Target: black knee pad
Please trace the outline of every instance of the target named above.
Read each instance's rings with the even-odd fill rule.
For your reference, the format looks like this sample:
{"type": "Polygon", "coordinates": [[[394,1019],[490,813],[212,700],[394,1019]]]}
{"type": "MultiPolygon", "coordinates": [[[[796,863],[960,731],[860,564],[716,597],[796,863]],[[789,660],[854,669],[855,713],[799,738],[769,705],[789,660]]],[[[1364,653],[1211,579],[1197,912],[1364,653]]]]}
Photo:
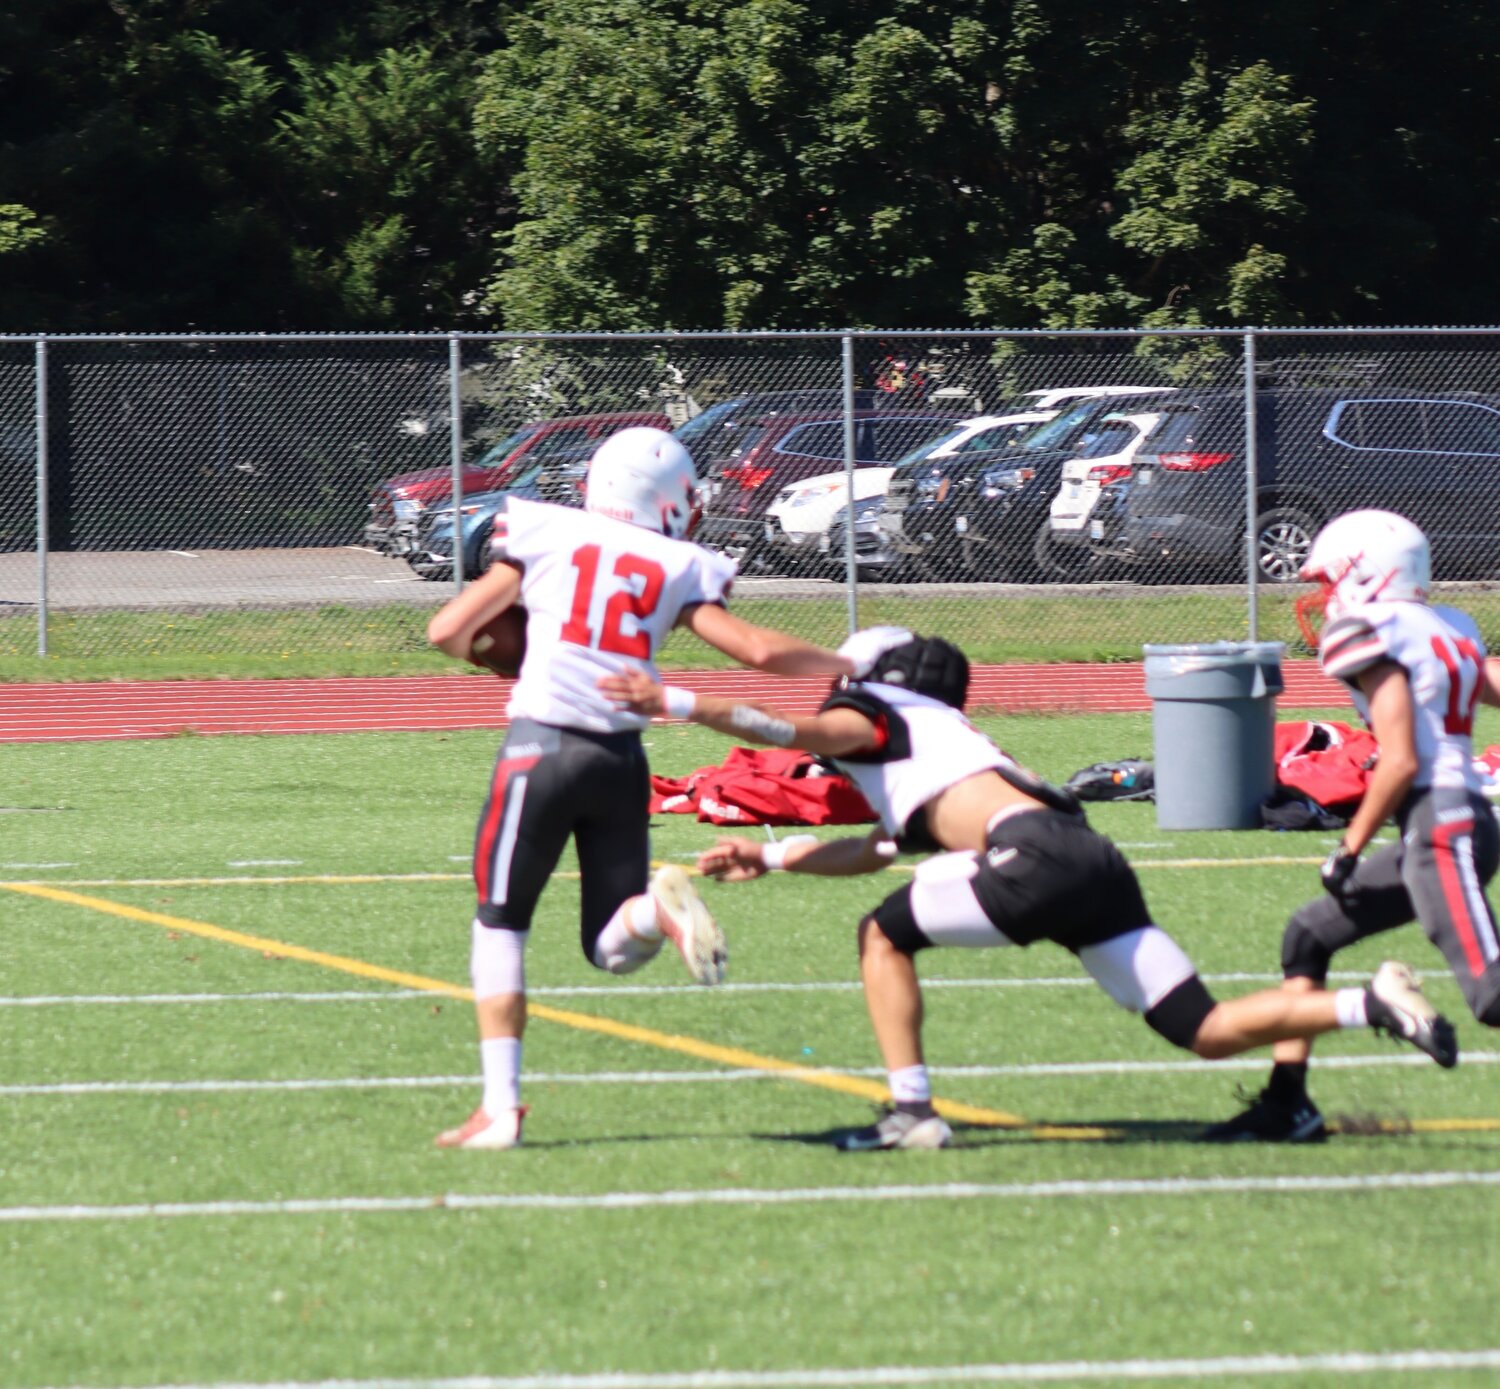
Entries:
{"type": "Polygon", "coordinates": [[[1312,909],[1321,903],[1308,903],[1293,914],[1285,930],[1282,945],[1282,970],[1286,978],[1306,978],[1322,984],[1326,980],[1333,951],[1319,936],[1317,930],[1317,917],[1312,909]]]}
{"type": "Polygon", "coordinates": [[[1194,975],[1173,989],[1154,1007],[1145,1013],[1145,1020],[1151,1028],[1174,1046],[1191,1051],[1197,1035],[1204,1021],[1217,1004],[1198,976],[1194,975]]]}

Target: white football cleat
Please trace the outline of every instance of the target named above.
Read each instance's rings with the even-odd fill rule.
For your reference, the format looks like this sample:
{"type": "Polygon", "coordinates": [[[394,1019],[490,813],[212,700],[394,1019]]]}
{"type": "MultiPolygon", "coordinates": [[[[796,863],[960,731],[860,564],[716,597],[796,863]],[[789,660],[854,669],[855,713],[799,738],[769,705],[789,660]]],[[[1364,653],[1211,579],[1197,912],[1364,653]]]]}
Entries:
{"type": "Polygon", "coordinates": [[[723,983],[727,962],[727,945],[722,931],[682,868],[667,864],[656,871],[651,881],[650,894],[656,904],[663,935],[677,947],[693,980],[703,986],[723,983]]]}
{"type": "Polygon", "coordinates": [[[1380,967],[1367,989],[1366,1002],[1368,1020],[1372,1027],[1415,1046],[1445,1068],[1452,1068],[1458,1063],[1458,1044],[1453,1023],[1441,1015],[1421,991],[1419,979],[1409,967],[1397,961],[1386,961],[1380,967]]]}
{"type": "Polygon", "coordinates": [[[876,1151],[895,1149],[936,1149],[948,1147],[952,1140],[952,1130],[937,1113],[921,1116],[893,1108],[874,1125],[846,1133],[837,1143],[839,1150],[847,1152],[876,1151]]]}
{"type": "Polygon", "coordinates": [[[437,1136],[435,1142],[438,1147],[476,1150],[485,1149],[499,1150],[520,1147],[523,1123],[529,1111],[529,1106],[522,1105],[505,1111],[498,1117],[492,1119],[481,1105],[461,1126],[444,1131],[437,1136]]]}

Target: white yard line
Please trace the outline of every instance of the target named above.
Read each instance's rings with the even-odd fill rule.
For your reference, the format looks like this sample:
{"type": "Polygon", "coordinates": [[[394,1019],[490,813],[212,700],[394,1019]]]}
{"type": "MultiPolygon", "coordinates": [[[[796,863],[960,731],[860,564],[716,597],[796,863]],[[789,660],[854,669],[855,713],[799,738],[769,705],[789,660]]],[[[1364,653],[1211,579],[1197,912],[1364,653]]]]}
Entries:
{"type": "MultiPolygon", "coordinates": [[[[381,991],[202,993],[180,994],[0,996],[0,1008],[78,1005],[136,1005],[209,1004],[263,1001],[307,1003],[379,1002],[404,999],[432,999],[430,991],[392,989],[381,991]]],[[[703,987],[698,985],[622,985],[527,987],[529,997],[578,997],[704,995],[703,987]]],[[[923,989],[1094,988],[1093,979],[1081,976],[998,979],[923,979],[923,989]]],[[[714,996],[798,992],[855,992],[863,986],[856,980],[809,982],[750,982],[715,986],[714,996]]],[[[1203,975],[1206,983],[1280,983],[1279,973],[1233,973],[1203,975]]],[[[1330,972],[1329,980],[1365,980],[1369,975],[1357,972],[1330,972]]]]}
{"type": "MultiPolygon", "coordinates": [[[[295,875],[215,876],[188,876],[172,878],[131,878],[45,879],[41,884],[56,887],[114,887],[291,885],[302,884],[361,884],[463,881],[471,876],[468,872],[354,873],[295,875]]],[[[1256,856],[1225,858],[1137,859],[1132,864],[1136,869],[1166,869],[1241,868],[1265,866],[1315,866],[1323,860],[1315,856],[1256,856]]],[[[915,864],[894,864],[885,871],[912,872],[915,864]]],[[[577,870],[564,870],[552,876],[561,878],[577,878],[577,870]]],[[[468,856],[452,855],[449,861],[468,862],[468,856]]],[[[38,880],[15,880],[19,885],[34,885],[38,880]]]]}
{"type": "Polygon", "coordinates": [[[1500,1347],[1474,1350],[1355,1351],[1204,1358],[1056,1361],[917,1366],[906,1365],[759,1371],[709,1370],[660,1373],[539,1374],[515,1377],[473,1376],[452,1378],[191,1383],[156,1386],[152,1389],[795,1389],[799,1386],[834,1389],[844,1386],[892,1386],[971,1383],[1054,1383],[1105,1380],[1209,1380],[1225,1377],[1265,1377],[1314,1374],[1381,1375],[1474,1372],[1500,1368],[1500,1347]]]}
{"type": "MultiPolygon", "coordinates": [[[[477,1084],[475,1073],[454,1076],[328,1077],[285,1079],[210,1079],[126,1081],[90,1081],[0,1085],[0,1097],[71,1096],[137,1094],[336,1091],[341,1090],[451,1088],[477,1084]]],[[[1264,1056],[1215,1061],[1110,1061],[1016,1065],[936,1065],[929,1068],[933,1076],[962,1079],[1015,1079],[1202,1072],[1263,1071],[1268,1063],[1264,1056]]],[[[739,1069],[526,1073],[526,1085],[650,1085],[724,1083],[786,1079],[783,1072],[765,1069],[739,1069]]],[[[1419,1054],[1404,1052],[1370,1056],[1318,1057],[1318,1070],[1365,1069],[1431,1066],[1431,1062],[1419,1054]]],[[[880,1067],[810,1066],[806,1069],[822,1074],[882,1078],[886,1072],[880,1067]]],[[[1464,1066],[1500,1064],[1500,1053],[1464,1053],[1464,1066]]]]}
{"type": "Polygon", "coordinates": [[[1451,1170],[1327,1176],[1290,1176],[1034,1182],[1005,1184],[970,1183],[802,1188],[732,1188],[651,1192],[627,1191],[596,1193],[454,1193],[412,1196],[333,1197],[264,1201],[167,1202],[144,1204],[23,1206],[0,1207],[0,1224],[141,1220],[145,1219],[508,1210],[599,1210],[739,1206],[878,1203],[920,1201],[1092,1199],[1139,1196],[1168,1198],[1248,1194],[1309,1195],[1500,1186],[1500,1171],[1451,1170]]]}

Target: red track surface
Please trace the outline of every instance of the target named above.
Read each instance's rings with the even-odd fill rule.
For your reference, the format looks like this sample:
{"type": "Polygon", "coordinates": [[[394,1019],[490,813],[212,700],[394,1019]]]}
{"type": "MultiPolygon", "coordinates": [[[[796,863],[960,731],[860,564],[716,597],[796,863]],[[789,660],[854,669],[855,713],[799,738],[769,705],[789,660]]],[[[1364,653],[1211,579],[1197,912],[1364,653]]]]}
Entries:
{"type": "MultiPolygon", "coordinates": [[[[166,737],[181,733],[298,733],[369,730],[441,730],[503,727],[508,682],[465,675],[309,680],[249,680],[0,685],[0,742],[44,742],[166,737]]],[[[1148,709],[1141,664],[1062,664],[975,667],[969,705],[1015,712],[1131,711],[1148,709]]],[[[824,679],[780,679],[742,671],[683,673],[672,680],[701,692],[760,699],[795,713],[814,710],[828,690],[824,679]]],[[[1285,662],[1282,707],[1337,706],[1347,702],[1341,686],[1321,675],[1314,661],[1285,662]]]]}

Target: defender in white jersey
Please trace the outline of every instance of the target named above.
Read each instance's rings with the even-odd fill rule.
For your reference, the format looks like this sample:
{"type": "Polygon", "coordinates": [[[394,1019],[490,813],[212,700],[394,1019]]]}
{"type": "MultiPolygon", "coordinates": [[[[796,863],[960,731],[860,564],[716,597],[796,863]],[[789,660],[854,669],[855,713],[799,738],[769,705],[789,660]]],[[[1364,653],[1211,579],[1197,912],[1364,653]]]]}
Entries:
{"type": "MultiPolygon", "coordinates": [[[[1344,514],[1318,534],[1300,576],[1320,587],[1298,605],[1305,635],[1318,649],[1324,671],[1348,685],[1353,703],[1379,743],[1379,756],[1363,801],[1320,872],[1326,894],[1298,909],[1285,929],[1282,958],[1286,989],[1305,995],[1324,988],[1332,955],[1352,944],[1417,919],[1444,955],[1475,1018],[1490,1026],[1500,1026],[1500,947],[1485,889],[1500,863],[1500,831],[1472,768],[1472,727],[1478,702],[1500,703],[1499,663],[1488,659],[1476,623],[1458,608],[1429,605],[1430,557],[1427,539],[1413,523],[1394,513],[1370,510],[1344,514]],[[1394,817],[1401,833],[1398,842],[1362,860],[1361,854],[1387,819],[1394,817]],[[1311,619],[1321,609],[1326,620],[1319,634],[1311,619]]],[[[1242,1113],[1206,1132],[1212,1141],[1319,1141],[1327,1135],[1323,1118],[1307,1094],[1309,1043],[1292,1041],[1276,1047],[1269,1084],[1242,1113]]]]}
{"type": "Polygon", "coordinates": [[[896,629],[871,629],[840,648],[856,663],[856,679],[838,682],[817,716],[796,718],[728,700],[664,690],[642,672],[608,678],[604,686],[614,698],[644,714],[674,705],[692,720],[724,732],[825,755],[855,781],[879,815],[880,825],[867,837],[820,842],[808,836],[770,844],[728,837],[699,858],[705,874],[744,881],[778,868],[832,876],[879,871],[900,851],[930,853],[910,881],[886,898],[859,926],[860,965],[868,1007],[895,1105],[879,1123],[844,1136],[845,1150],[946,1146],[952,1134],[933,1102],[921,1041],[922,1000],[913,957],[923,948],[1024,946],[1047,939],[1071,951],[1106,992],[1172,1043],[1211,1060],[1291,1037],[1307,1037],[1339,1027],[1372,1026],[1392,1031],[1451,1065],[1440,1038],[1447,1027],[1397,964],[1385,965],[1369,988],[1298,997],[1276,989],[1216,1004],[1181,948],[1151,918],[1134,872],[1112,843],[1090,830],[1078,800],[1023,769],[962,716],[969,675],[967,659],[951,644],[896,629]]]}
{"type": "Polygon", "coordinates": [[[433,616],[428,637],[448,654],[465,658],[479,629],[513,604],[526,608],[526,651],[508,708],[511,721],[494,769],[475,839],[474,873],[478,902],[472,929],[471,969],[477,1008],[484,1090],[480,1105],[465,1123],[438,1136],[440,1147],[505,1148],[519,1144],[526,1109],[520,1102],[521,1042],[526,1019],[524,949],[536,904],[570,836],[575,840],[581,875],[580,939],[585,956],[600,969],[622,975],[643,966],[670,940],[699,984],[721,982],[727,955],[722,934],[681,868],[667,866],[650,877],[647,764],[639,734],[648,719],[615,707],[598,689],[601,677],[651,664],[672,627],[682,626],[742,663],[765,671],[801,675],[849,671],[849,662],[832,652],[734,618],[725,608],[734,566],[687,540],[697,516],[697,487],[691,458],[676,440],[660,430],[635,427],[605,440],[590,462],[585,511],[526,501],[513,501],[496,533],[493,567],[433,616]]]}

